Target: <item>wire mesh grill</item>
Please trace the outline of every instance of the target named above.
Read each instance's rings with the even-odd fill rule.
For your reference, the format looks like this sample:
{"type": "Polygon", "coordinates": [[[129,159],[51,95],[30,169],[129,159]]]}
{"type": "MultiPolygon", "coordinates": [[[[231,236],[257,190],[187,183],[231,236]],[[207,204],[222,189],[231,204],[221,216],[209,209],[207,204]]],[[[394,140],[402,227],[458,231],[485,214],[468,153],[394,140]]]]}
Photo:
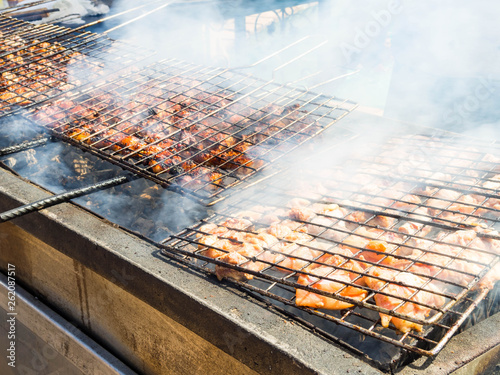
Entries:
{"type": "Polygon", "coordinates": [[[41,102],[74,88],[108,75],[148,57],[151,53],[110,39],[105,36],[52,25],[35,25],[13,18],[0,15],[0,66],[2,70],[0,82],[0,115],[5,115],[25,107],[41,102]]]}
{"type": "Polygon", "coordinates": [[[264,185],[224,202],[214,215],[164,241],[165,255],[179,258],[221,278],[228,278],[277,305],[284,306],[296,316],[302,316],[298,308],[313,315],[423,355],[434,355],[439,351],[500,277],[500,237],[496,230],[499,226],[500,148],[495,144],[474,143],[463,139],[423,135],[393,137],[383,144],[365,145],[359,156],[352,154],[355,144],[348,148],[352,152],[343,166],[331,166],[323,160],[309,161],[309,166],[297,173],[285,173],[268,180],[264,185]],[[433,336],[437,329],[441,332],[438,339],[433,336]]]}
{"type": "Polygon", "coordinates": [[[202,198],[212,197],[252,176],[263,168],[317,135],[355,108],[354,103],[260,80],[252,76],[218,68],[208,68],[172,59],[159,62],[100,84],[97,88],[52,102],[37,109],[30,118],[50,129],[55,134],[112,162],[163,185],[168,184],[175,180],[175,185],[202,198]]]}

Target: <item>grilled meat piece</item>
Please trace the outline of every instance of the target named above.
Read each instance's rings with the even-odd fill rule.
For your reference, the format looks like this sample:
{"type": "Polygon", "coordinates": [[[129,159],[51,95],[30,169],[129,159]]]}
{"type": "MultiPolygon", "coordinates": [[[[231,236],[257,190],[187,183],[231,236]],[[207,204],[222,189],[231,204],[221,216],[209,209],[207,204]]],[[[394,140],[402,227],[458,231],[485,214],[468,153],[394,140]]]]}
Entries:
{"type": "MultiPolygon", "coordinates": [[[[432,308],[423,306],[423,304],[437,308],[441,306],[445,303],[445,298],[435,293],[440,291],[434,284],[430,283],[425,286],[423,286],[428,280],[410,273],[395,271],[379,267],[376,267],[369,272],[369,276],[364,277],[365,282],[371,289],[387,294],[377,293],[374,298],[378,306],[404,314],[411,316],[422,321],[430,312],[432,308]],[[394,296],[402,297],[415,302],[415,303],[403,300],[394,296]],[[393,281],[404,284],[388,283],[385,280],[393,281]],[[420,286],[424,290],[417,290],[420,286]]],[[[386,314],[380,313],[382,327],[388,327],[391,321],[399,331],[406,333],[413,329],[417,331],[422,331],[422,325],[386,314]]]]}

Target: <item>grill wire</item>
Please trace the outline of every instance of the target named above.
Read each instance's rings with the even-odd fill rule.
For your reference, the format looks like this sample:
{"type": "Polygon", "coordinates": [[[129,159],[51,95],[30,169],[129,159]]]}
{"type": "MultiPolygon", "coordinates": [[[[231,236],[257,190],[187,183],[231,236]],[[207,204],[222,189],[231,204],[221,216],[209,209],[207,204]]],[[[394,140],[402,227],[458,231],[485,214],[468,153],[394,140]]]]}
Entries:
{"type": "Polygon", "coordinates": [[[36,25],[10,17],[0,15],[0,66],[2,70],[0,82],[0,115],[4,116],[16,112],[55,97],[71,89],[93,82],[98,78],[105,77],[151,56],[152,52],[109,39],[107,36],[46,24],[36,25]]]}
{"type": "Polygon", "coordinates": [[[169,185],[174,179],[176,187],[202,198],[210,198],[256,174],[260,170],[322,132],[356,107],[355,103],[313,93],[303,90],[260,80],[254,77],[225,69],[203,67],[170,58],[101,83],[95,88],[72,94],[38,108],[27,116],[47,128],[54,134],[111,162],[162,185],[169,185]]]}
{"type": "MultiPolygon", "coordinates": [[[[317,170],[300,170],[302,177],[299,182],[294,173],[285,173],[268,179],[256,189],[233,197],[216,209],[215,214],[162,242],[164,255],[178,259],[221,278],[225,277],[275,306],[311,325],[303,312],[422,355],[431,356],[437,354],[493,286],[498,269],[500,237],[496,231],[499,226],[500,148],[494,143],[475,142],[457,137],[436,135],[394,136],[382,145],[376,145],[363,155],[350,155],[344,165],[321,170],[320,179],[317,170]],[[262,232],[271,233],[272,224],[290,224],[292,219],[297,239],[276,235],[276,243],[266,243],[253,252],[242,249],[256,243],[255,236],[262,232]],[[344,302],[352,306],[337,311],[296,305],[299,290],[318,296],[333,297],[334,303],[344,302]],[[399,327],[409,327],[404,334],[393,324],[383,328],[381,318],[374,312],[388,315],[394,324],[399,317],[399,327]],[[320,284],[335,281],[336,291],[322,291],[320,284]],[[363,259],[364,269],[348,268],[349,262],[360,262],[360,255],[363,259]],[[392,301],[390,306],[376,305],[374,296],[392,301]],[[352,279],[348,280],[335,275],[347,271],[352,279]],[[369,286],[358,282],[368,277],[374,282],[369,286]],[[349,290],[361,292],[358,298],[349,297],[349,290]],[[328,273],[317,273],[317,269],[328,269],[328,273]],[[237,251],[239,255],[235,260],[230,255],[237,251]],[[302,232],[309,234],[304,239],[298,235],[302,232]],[[317,211],[329,205],[329,210],[317,211]],[[337,255],[332,263],[330,255],[337,255]]],[[[323,331],[321,323],[312,329],[350,346],[346,339],[323,331]]]]}

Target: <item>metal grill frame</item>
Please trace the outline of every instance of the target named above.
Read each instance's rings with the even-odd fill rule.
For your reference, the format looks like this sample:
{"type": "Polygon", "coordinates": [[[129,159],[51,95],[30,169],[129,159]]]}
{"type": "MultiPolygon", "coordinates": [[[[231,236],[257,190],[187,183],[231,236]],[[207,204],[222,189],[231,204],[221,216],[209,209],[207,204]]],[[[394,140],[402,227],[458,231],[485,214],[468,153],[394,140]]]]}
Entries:
{"type": "MultiPolygon", "coordinates": [[[[365,302],[375,294],[387,294],[382,291],[343,282],[336,279],[330,280],[349,286],[354,286],[360,289],[367,289],[369,296],[361,301],[342,296],[336,293],[333,294],[289,281],[293,275],[304,272],[290,269],[293,273],[286,275],[282,273],[282,277],[278,277],[273,274],[266,274],[265,271],[273,267],[284,259],[270,263],[256,257],[249,258],[238,265],[229,264],[225,262],[202,255],[201,252],[212,247],[199,243],[194,237],[196,233],[210,234],[202,232],[198,229],[205,223],[212,223],[219,224],[226,218],[235,217],[236,213],[246,210],[253,205],[262,205],[263,197],[259,196],[252,200],[247,192],[243,200],[236,197],[210,217],[161,242],[163,255],[173,258],[211,274],[215,274],[214,265],[232,269],[255,276],[254,280],[247,282],[239,281],[231,279],[230,282],[237,284],[246,290],[290,306],[304,310],[311,314],[319,316],[367,335],[426,356],[432,356],[438,353],[480,302],[484,299],[489,290],[483,289],[474,293],[470,292],[482,277],[500,261],[500,255],[491,251],[480,249],[472,249],[469,244],[461,246],[454,244],[450,245],[462,249],[459,254],[448,255],[450,259],[446,266],[438,266],[441,270],[435,276],[422,275],[427,281],[419,287],[411,286],[414,292],[410,297],[406,298],[398,296],[397,298],[402,301],[400,305],[391,310],[384,309],[370,303],[365,302]],[[436,307],[421,305],[425,307],[430,307],[436,312],[427,319],[422,320],[394,311],[407,301],[418,305],[419,303],[411,299],[415,294],[422,290],[435,294],[435,292],[426,290],[425,286],[435,279],[440,280],[438,275],[444,268],[459,273],[470,276],[474,279],[464,286],[450,281],[445,282],[450,285],[461,288],[460,292],[451,293],[443,292],[442,296],[448,298],[448,302],[444,306],[436,307]],[[355,310],[359,307],[363,307],[427,326],[423,336],[411,331],[405,334],[398,340],[382,333],[376,332],[376,328],[380,323],[374,320],[369,328],[359,326],[346,320],[351,315],[360,315],[355,310]],[[346,302],[356,305],[348,310],[339,318],[327,313],[309,308],[295,306],[293,297],[288,300],[269,291],[277,284],[284,288],[289,288],[290,292],[297,288],[303,289],[316,294],[334,298],[346,302]],[[459,256],[466,249],[488,254],[492,256],[492,261],[487,264],[472,261],[468,262],[481,264],[483,268],[479,274],[472,274],[447,267],[456,259],[465,260],[459,256]],[[268,267],[259,272],[239,266],[252,261],[263,263],[268,263],[268,267]],[[429,330],[440,328],[445,332],[439,341],[427,339],[429,330]],[[252,282],[257,279],[270,285],[267,289],[253,286],[252,282]],[[443,323],[443,317],[450,319],[452,324],[443,323]],[[408,344],[405,340],[409,341],[416,340],[417,344],[408,344]],[[198,244],[202,245],[202,248],[194,249],[198,244]]],[[[347,232],[346,237],[350,235],[361,226],[376,228],[378,227],[367,224],[369,220],[377,215],[391,216],[408,222],[420,220],[407,217],[412,211],[394,213],[390,206],[377,210],[373,209],[373,204],[365,202],[358,202],[361,204],[349,207],[353,210],[369,212],[372,216],[363,223],[356,222],[357,228],[347,232]]],[[[482,192],[480,186],[470,184],[468,192],[486,196],[481,205],[475,205],[474,211],[470,215],[464,214],[465,218],[460,222],[449,221],[445,223],[430,223],[441,230],[454,231],[465,227],[470,228],[471,226],[463,222],[468,217],[483,217],[474,213],[480,208],[485,208],[482,204],[489,198],[499,199],[500,195],[493,195],[491,189],[485,188],[482,192]]],[[[492,165],[488,170],[476,168],[484,173],[481,177],[484,181],[492,180],[488,178],[492,173],[499,174],[498,163],[487,161],[481,163],[492,165]]],[[[271,195],[288,195],[278,188],[273,189],[273,179],[268,184],[258,187],[271,195]]],[[[395,248],[393,252],[400,246],[408,247],[405,243],[410,238],[419,238],[418,233],[422,228],[415,234],[405,234],[406,240],[401,243],[394,242],[395,248]]],[[[429,253],[433,253],[432,249],[424,249],[415,248],[423,252],[417,259],[412,259],[410,264],[405,270],[415,263],[427,263],[419,260],[422,256],[429,253]]],[[[454,182],[454,178],[450,181],[441,181],[437,186],[441,189],[451,189],[454,182]]],[[[453,139],[460,144],[462,137],[453,136],[450,132],[450,138],[446,138],[447,142],[443,145],[449,147],[449,141],[453,139]]],[[[500,236],[478,233],[478,237],[500,240],[500,236]]],[[[480,151],[475,152],[483,157],[486,153],[484,143],[478,142],[476,146],[481,146],[480,151]]],[[[359,163],[375,163],[378,152],[373,154],[374,160],[368,160],[364,158],[359,159],[359,163]]],[[[385,282],[384,288],[389,284],[403,284],[393,280],[375,277],[385,282]]],[[[377,253],[385,257],[406,258],[394,254],[380,253],[372,249],[372,252],[377,253]]],[[[446,244],[445,237],[438,240],[433,240],[424,236],[422,239],[433,241],[434,244],[439,243],[446,244]]],[[[454,199],[438,213],[447,212],[452,204],[457,203],[454,199]]],[[[339,337],[333,337],[327,332],[323,332],[319,328],[319,332],[335,341],[339,341],[339,337]]],[[[493,218],[486,218],[498,226],[500,222],[499,217],[493,218]]],[[[436,136],[443,136],[439,132],[430,136],[430,140],[436,142],[436,136]]],[[[293,258],[305,260],[310,264],[319,262],[294,256],[293,258]]],[[[373,266],[379,266],[382,259],[377,262],[363,262],[373,266]]],[[[494,143],[488,146],[498,152],[500,147],[494,143]]],[[[399,224],[394,224],[388,229],[382,228],[384,232],[391,231],[400,233],[391,228],[399,224]]],[[[418,179],[411,180],[417,187],[423,182],[418,179]]],[[[351,195],[362,194],[357,189],[350,190],[351,195]]],[[[330,240],[333,246],[341,244],[343,240],[339,241],[330,240]]],[[[428,195],[424,198],[431,199],[437,193],[438,189],[430,196],[428,195]]],[[[463,144],[470,145],[470,140],[463,138],[463,144]]],[[[328,278],[310,274],[314,277],[328,280],[328,278]]],[[[359,246],[358,251],[371,251],[359,246]]],[[[402,193],[410,195],[413,188],[402,193]]],[[[342,266],[327,265],[332,268],[338,269],[342,266]]],[[[429,225],[429,221],[421,220],[422,224],[429,225]]],[[[464,166],[462,173],[471,169],[464,166]]],[[[358,274],[358,272],[349,269],[349,273],[358,274]]],[[[341,256],[346,259],[344,263],[353,258],[341,256]]],[[[415,205],[415,209],[420,206],[425,206],[425,204],[415,205]]],[[[309,246],[301,242],[298,246],[309,246]]],[[[400,268],[394,268],[399,272],[404,272],[400,268]]],[[[397,330],[391,326],[387,330],[397,330]]],[[[288,199],[296,197],[289,194],[288,199]]],[[[223,252],[227,252],[226,250],[214,248],[223,252]]],[[[277,209],[284,207],[273,205],[277,209]]],[[[345,221],[345,217],[336,221],[345,221]]],[[[439,251],[434,253],[444,256],[439,251]]],[[[398,199],[387,198],[397,202],[398,199]]],[[[379,173],[375,178],[381,178],[379,173]]],[[[383,268],[391,269],[389,265],[383,268]]],[[[458,172],[455,177],[462,175],[458,172]]],[[[303,226],[308,222],[301,222],[303,226]]],[[[287,183],[277,184],[283,186],[287,183]]],[[[264,251],[270,249],[264,247],[264,251]]],[[[272,306],[280,310],[278,306],[272,306]]],[[[258,225],[258,221],[253,223],[258,225]]],[[[311,235],[316,239],[316,235],[311,235]]],[[[294,242],[290,241],[281,240],[287,242],[294,242]]],[[[321,225],[313,224],[320,227],[321,225]]]]}
{"type": "MultiPolygon", "coordinates": [[[[141,166],[147,160],[151,161],[160,151],[142,158],[140,154],[144,148],[157,145],[165,140],[175,140],[174,147],[181,147],[173,156],[179,155],[193,146],[184,144],[182,140],[172,138],[172,135],[182,135],[182,130],[201,123],[205,128],[191,135],[197,139],[194,146],[208,140],[210,144],[194,154],[184,158],[178,163],[195,162],[197,168],[201,167],[210,169],[201,173],[203,177],[214,170],[222,175],[223,183],[211,181],[205,182],[195,189],[189,188],[188,183],[178,184],[173,187],[205,201],[214,197],[246,180],[277,160],[321,133],[356,108],[357,104],[353,102],[310,92],[302,89],[267,81],[229,69],[209,68],[173,59],[167,59],[149,65],[139,70],[126,73],[101,82],[94,88],[70,92],[67,99],[75,102],[75,107],[102,94],[110,95],[121,89],[131,100],[140,94],[150,97],[155,103],[132,102],[135,109],[142,105],[146,107],[97,132],[77,140],[67,135],[69,129],[81,129],[80,120],[90,124],[83,114],[73,121],[56,120],[43,124],[51,134],[136,174],[149,179],[165,187],[171,187],[173,181],[189,175],[189,170],[173,175],[166,170],[154,172],[151,165],[141,166]],[[158,106],[168,103],[170,107],[178,102],[172,101],[172,97],[184,97],[179,103],[192,100],[184,109],[195,109],[186,116],[167,125],[175,131],[136,150],[123,146],[117,151],[111,150],[115,143],[99,148],[94,145],[105,141],[106,137],[91,141],[100,133],[128,124],[126,129],[120,129],[119,133],[133,136],[163,122],[159,121],[128,134],[126,130],[155,117],[158,106]],[[193,158],[230,138],[236,138],[236,143],[200,163],[193,158]],[[228,158],[220,156],[223,152],[237,150],[237,146],[244,143],[249,144],[250,153],[256,150],[256,156],[249,156],[245,162],[237,162],[236,158],[247,155],[246,150],[228,158]],[[152,90],[159,90],[158,85],[179,86],[182,90],[166,96],[151,95],[152,90]],[[221,117],[219,113],[227,113],[241,117],[235,123],[221,117]],[[276,117],[260,131],[253,131],[267,117],[276,117]],[[255,142],[239,134],[249,131],[251,137],[263,137],[255,142]],[[199,99],[189,92],[194,90],[210,97],[199,99]],[[221,163],[212,168],[210,160],[221,159],[221,163]],[[253,113],[245,116],[240,115],[241,107],[253,113]],[[208,128],[214,132],[208,136],[199,135],[208,128]],[[206,126],[201,122],[206,119],[217,121],[206,126]],[[274,124],[285,120],[291,122],[281,127],[274,124]],[[216,142],[208,138],[218,135],[224,136],[216,142]],[[183,120],[187,120],[189,125],[177,126],[183,120]],[[263,162],[260,166],[249,165],[255,161],[263,162]],[[216,103],[209,102],[209,98],[218,98],[216,103]],[[277,128],[269,134],[264,133],[272,128],[277,128]],[[297,124],[304,127],[293,130],[297,124]],[[280,108],[266,109],[269,105],[280,108]],[[242,169],[250,173],[239,173],[242,169]],[[202,102],[203,108],[196,107],[202,102]],[[293,104],[298,106],[288,110],[293,104]],[[226,171],[224,165],[231,166],[226,171]],[[132,122],[135,117],[139,123],[132,122]],[[221,124],[226,127],[216,128],[221,124]],[[107,153],[103,149],[112,151],[107,153]],[[129,153],[123,156],[124,151],[129,153]],[[180,79],[180,83],[174,81],[180,79]]],[[[58,108],[55,100],[26,115],[31,121],[37,121],[36,114],[53,105],[61,116],[66,109],[58,108]]],[[[110,105],[103,114],[110,114],[117,109],[110,105]]],[[[127,101],[117,108],[124,111],[127,101]]],[[[167,118],[174,118],[175,113],[171,112],[167,118]]]]}

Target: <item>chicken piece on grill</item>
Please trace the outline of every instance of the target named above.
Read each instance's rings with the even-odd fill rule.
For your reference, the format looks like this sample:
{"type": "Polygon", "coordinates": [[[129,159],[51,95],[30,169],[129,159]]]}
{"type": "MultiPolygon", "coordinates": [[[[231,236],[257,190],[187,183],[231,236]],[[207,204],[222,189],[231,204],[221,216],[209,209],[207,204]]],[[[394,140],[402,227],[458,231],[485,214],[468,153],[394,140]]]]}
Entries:
{"type": "Polygon", "coordinates": [[[360,235],[352,234],[347,237],[343,239],[342,244],[344,246],[350,250],[353,254],[357,254],[359,255],[360,253],[370,241],[370,239],[368,239],[360,235]]]}
{"type": "Polygon", "coordinates": [[[348,230],[344,221],[337,220],[322,216],[317,216],[310,220],[310,224],[307,225],[307,233],[308,233],[322,239],[329,240],[337,242],[341,242],[347,237],[350,230],[348,230]]]}
{"type": "MultiPolygon", "coordinates": [[[[354,260],[350,260],[338,255],[329,255],[327,259],[322,259],[326,265],[313,265],[307,268],[308,274],[304,273],[300,275],[297,282],[301,285],[308,286],[315,289],[360,301],[366,298],[367,294],[366,290],[354,286],[353,280],[361,280],[358,273],[363,272],[363,268],[354,260]],[[348,271],[357,271],[357,273],[348,271]],[[331,266],[341,267],[336,268],[331,266]]],[[[355,304],[337,299],[333,297],[329,297],[302,289],[296,288],[296,306],[312,307],[318,309],[325,309],[336,310],[348,308],[355,304]]],[[[362,282],[358,281],[359,285],[362,282]]]]}
{"type": "MultiPolygon", "coordinates": [[[[206,224],[200,227],[199,231],[196,235],[199,250],[201,250],[200,254],[230,264],[246,269],[255,271],[259,271],[268,266],[268,263],[253,260],[253,258],[259,259],[267,262],[272,261],[271,257],[264,248],[269,247],[278,242],[277,238],[269,234],[264,233],[256,234],[251,231],[253,227],[252,223],[246,219],[238,218],[231,218],[219,225],[211,223],[206,224]]],[[[252,279],[253,275],[238,270],[218,265],[216,267],[216,274],[219,279],[226,277],[237,280],[252,279]]]]}
{"type": "Polygon", "coordinates": [[[240,230],[244,230],[248,231],[253,230],[253,224],[251,221],[241,218],[227,218],[221,225],[228,228],[240,230]]]}
{"type": "Polygon", "coordinates": [[[302,198],[292,198],[286,205],[287,207],[294,208],[303,208],[307,206],[311,205],[312,202],[310,200],[302,198]]]}
{"type": "Polygon", "coordinates": [[[432,226],[428,225],[425,225],[425,222],[431,222],[432,218],[429,214],[427,207],[420,207],[412,211],[412,213],[408,215],[408,219],[411,220],[405,222],[398,227],[398,231],[405,234],[412,235],[426,236],[432,229],[432,226]],[[412,219],[417,221],[411,221],[412,219]]]}
{"type": "MultiPolygon", "coordinates": [[[[393,189],[385,189],[384,186],[379,183],[373,182],[360,188],[360,192],[367,194],[356,194],[351,198],[353,201],[353,205],[358,205],[362,207],[374,210],[383,211],[390,213],[397,214],[401,211],[410,211],[416,208],[421,202],[420,198],[418,196],[411,194],[406,194],[401,191],[393,189]]],[[[394,188],[399,187],[396,184],[394,188]]]]}
{"type": "Polygon", "coordinates": [[[352,222],[347,224],[348,227],[352,229],[358,227],[357,223],[366,224],[374,226],[379,226],[385,228],[389,228],[393,226],[397,221],[397,219],[390,217],[382,215],[377,215],[369,212],[359,211],[355,211],[350,214],[346,216],[346,220],[352,222]]]}
{"type": "MultiPolygon", "coordinates": [[[[482,184],[484,191],[490,194],[499,195],[498,192],[500,189],[500,173],[491,177],[486,181],[482,184]]],[[[500,197],[498,198],[491,197],[480,203],[485,207],[491,208],[494,210],[488,210],[486,214],[491,215],[497,217],[500,215],[500,197]]],[[[477,191],[482,191],[479,187],[477,191]]],[[[481,212],[483,213],[486,211],[484,210],[481,212]]]]}
{"type": "Polygon", "coordinates": [[[410,212],[413,212],[422,202],[420,198],[416,195],[411,194],[407,194],[394,203],[393,207],[402,210],[410,212]]]}
{"type": "Polygon", "coordinates": [[[221,239],[215,235],[207,235],[209,236],[204,236],[198,239],[198,247],[202,249],[207,248],[200,253],[203,255],[215,259],[222,256],[226,254],[237,250],[237,245],[232,241],[228,239],[221,239]]]}
{"type": "MultiPolygon", "coordinates": [[[[464,271],[478,275],[481,272],[488,266],[492,265],[495,260],[500,256],[500,238],[498,232],[493,230],[483,228],[478,226],[475,230],[466,230],[458,231],[451,235],[445,238],[446,242],[455,244],[467,247],[458,256],[460,259],[455,260],[453,265],[458,264],[463,267],[464,271]],[[486,234],[497,238],[478,236],[478,233],[486,234]],[[480,264],[475,264],[471,261],[482,263],[480,264]]],[[[499,265],[499,261],[478,283],[475,288],[484,289],[492,289],[496,281],[500,280],[499,265]]]]}
{"type": "Polygon", "coordinates": [[[473,196],[469,195],[462,196],[454,203],[447,202],[447,204],[439,214],[437,214],[435,221],[442,222],[438,218],[446,219],[445,223],[451,225],[463,223],[475,224],[479,222],[481,219],[475,217],[478,213],[478,202],[473,196]],[[452,223],[448,222],[452,220],[452,223]]]}
{"type": "Polygon", "coordinates": [[[346,227],[343,221],[337,220],[344,217],[349,212],[344,208],[340,207],[336,204],[328,204],[316,203],[311,205],[307,205],[305,200],[297,200],[290,203],[292,206],[288,214],[291,219],[306,222],[305,227],[305,231],[310,234],[324,239],[338,241],[346,236],[346,227]]]}
{"type": "Polygon", "coordinates": [[[290,220],[286,220],[276,223],[272,224],[266,228],[262,228],[257,231],[260,233],[267,233],[272,235],[278,238],[296,242],[299,243],[303,243],[311,240],[314,238],[301,231],[294,230],[299,228],[301,224],[290,220]]]}
{"type": "Polygon", "coordinates": [[[358,260],[354,260],[353,256],[354,256],[353,252],[349,248],[342,245],[334,246],[330,244],[325,243],[321,243],[320,247],[324,252],[322,256],[315,260],[316,261],[304,270],[307,271],[318,267],[319,263],[326,264],[336,264],[334,263],[329,263],[333,261],[335,262],[337,258],[331,256],[340,256],[346,259],[349,259],[358,262],[362,269],[362,264],[358,260]]]}
{"type": "Polygon", "coordinates": [[[357,257],[362,257],[366,260],[374,263],[379,261],[385,258],[390,260],[394,259],[391,257],[386,258],[388,253],[392,253],[396,249],[395,245],[388,244],[387,242],[378,240],[370,240],[365,246],[366,251],[362,251],[357,257]]]}
{"type": "Polygon", "coordinates": [[[292,219],[303,221],[309,221],[317,215],[340,218],[344,217],[348,212],[345,208],[340,207],[336,204],[330,204],[316,203],[306,207],[292,207],[289,212],[288,216],[292,219]]]}
{"type": "Polygon", "coordinates": [[[342,241],[342,243],[354,253],[358,258],[375,263],[390,254],[397,254],[400,249],[399,244],[403,242],[404,238],[403,236],[393,232],[375,228],[360,227],[342,241]]]}
{"type": "Polygon", "coordinates": [[[263,206],[260,205],[249,208],[248,210],[242,211],[237,214],[237,217],[244,218],[248,219],[252,221],[263,225],[267,225],[276,224],[283,220],[281,218],[286,216],[286,211],[283,209],[271,206],[263,206]]]}
{"type": "Polygon", "coordinates": [[[500,262],[497,262],[478,283],[475,289],[486,289],[490,290],[493,289],[496,283],[500,278],[500,262]]]}
{"type": "Polygon", "coordinates": [[[438,192],[433,193],[426,203],[429,208],[431,214],[434,215],[438,214],[443,209],[447,208],[455,202],[459,201],[463,194],[459,191],[448,189],[440,189],[436,191],[438,192]]]}
{"type": "Polygon", "coordinates": [[[208,223],[201,226],[196,234],[196,237],[199,242],[208,241],[207,243],[203,242],[203,245],[211,246],[210,244],[220,239],[218,238],[241,241],[239,235],[244,235],[253,230],[253,224],[249,220],[241,218],[229,218],[219,225],[212,223],[208,223]]]}
{"type": "Polygon", "coordinates": [[[186,163],[176,164],[169,168],[169,172],[175,175],[188,171],[190,175],[186,175],[176,178],[175,183],[182,187],[195,191],[202,189],[209,190],[216,190],[221,187],[222,187],[224,179],[224,174],[217,172],[213,172],[210,168],[194,167],[190,164],[186,163]]]}
{"type": "MultiPolygon", "coordinates": [[[[268,264],[264,262],[254,261],[249,259],[256,258],[266,259],[258,256],[265,253],[259,245],[244,243],[235,248],[234,250],[219,257],[218,260],[249,270],[258,272],[268,266],[268,264]]],[[[215,269],[217,278],[221,280],[224,278],[231,278],[235,280],[249,280],[253,278],[253,275],[242,271],[222,266],[216,265],[215,269]]]]}
{"type": "Polygon", "coordinates": [[[90,138],[91,136],[91,134],[87,131],[81,128],[72,128],[67,134],[69,137],[75,140],[80,141],[85,141],[85,140],[90,138]]]}
{"type": "MultiPolygon", "coordinates": [[[[379,267],[376,267],[369,271],[369,276],[364,276],[364,280],[367,286],[377,292],[382,292],[388,294],[377,293],[374,297],[377,306],[420,320],[424,320],[434,308],[438,308],[445,303],[445,298],[437,294],[440,290],[431,283],[424,285],[428,280],[410,273],[396,271],[379,267]],[[405,302],[398,296],[410,300],[405,302]],[[418,290],[421,286],[424,290],[418,290]],[[389,280],[388,284],[385,280],[389,280]]],[[[422,331],[422,325],[418,323],[413,322],[383,313],[379,313],[382,326],[387,328],[391,321],[399,331],[406,333],[413,329],[417,331],[422,331]]]]}
{"type": "Polygon", "coordinates": [[[283,225],[289,227],[289,228],[293,230],[287,235],[282,238],[286,240],[294,242],[294,243],[303,244],[307,243],[313,240],[313,237],[302,231],[303,228],[292,229],[293,228],[295,227],[296,223],[292,221],[286,220],[283,225]]]}
{"type": "Polygon", "coordinates": [[[228,228],[224,226],[220,226],[214,223],[208,223],[199,227],[196,236],[198,238],[204,236],[213,234],[214,235],[218,236],[222,236],[230,230],[228,228]]]}
{"type": "MultiPolygon", "coordinates": [[[[312,266],[310,261],[325,255],[330,256],[331,254],[323,252],[331,247],[331,245],[314,240],[307,243],[307,246],[298,246],[294,244],[293,247],[286,248],[286,256],[281,257],[282,261],[278,263],[279,268],[278,269],[285,272],[289,272],[291,270],[300,270],[307,266],[312,266]]],[[[278,258],[275,262],[279,262],[278,258]]],[[[320,259],[320,263],[322,261],[321,257],[320,259]]]]}
{"type": "MultiPolygon", "coordinates": [[[[308,265],[310,260],[312,260],[320,255],[321,251],[312,249],[314,248],[303,246],[293,246],[291,251],[287,249],[286,256],[281,257],[283,260],[278,263],[277,262],[278,270],[285,272],[291,272],[294,270],[299,270],[303,268],[308,265]]],[[[279,262],[279,259],[275,260],[279,262]]]]}

